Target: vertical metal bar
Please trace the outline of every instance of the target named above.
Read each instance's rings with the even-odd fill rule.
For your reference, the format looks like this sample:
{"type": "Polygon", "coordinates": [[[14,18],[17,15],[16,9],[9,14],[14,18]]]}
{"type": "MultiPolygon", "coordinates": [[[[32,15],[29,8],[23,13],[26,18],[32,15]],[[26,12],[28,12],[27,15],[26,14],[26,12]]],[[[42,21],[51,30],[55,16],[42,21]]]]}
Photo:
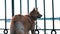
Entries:
{"type": "MultiPolygon", "coordinates": [[[[35,9],[37,9],[37,0],[35,0],[35,9]]],[[[36,30],[37,28],[37,19],[36,21],[36,30]]]]}
{"type": "Polygon", "coordinates": [[[7,19],[6,14],[6,0],[5,1],[5,30],[7,28],[6,23],[6,17],[7,19]]]}
{"type": "Polygon", "coordinates": [[[53,31],[52,29],[51,34],[53,34],[54,31],[55,33],[56,34],[57,33],[55,29],[54,28],[54,0],[52,0],[52,14],[53,18],[52,16],[53,20],[53,31]]]}
{"type": "MultiPolygon", "coordinates": [[[[39,34],[39,30],[37,28],[37,19],[36,22],[36,30],[34,30],[38,32],[38,34],[39,34]]],[[[37,0],[35,0],[35,11],[37,8],[37,0]]]]}
{"type": "Polygon", "coordinates": [[[53,30],[54,28],[54,0],[52,0],[52,14],[53,18],[52,16],[53,20],[53,30]]]}
{"type": "Polygon", "coordinates": [[[27,0],[27,9],[29,15],[29,0],[27,0]]]}
{"type": "Polygon", "coordinates": [[[22,0],[20,0],[20,14],[22,14],[22,0]]]}
{"type": "Polygon", "coordinates": [[[7,34],[8,32],[7,27],[6,18],[7,20],[6,11],[6,0],[5,1],[5,25],[4,34],[7,34]]]}
{"type": "Polygon", "coordinates": [[[44,10],[44,34],[46,34],[46,20],[45,17],[46,19],[45,12],[45,0],[43,0],[44,10]]]}
{"type": "Polygon", "coordinates": [[[37,10],[37,0],[35,0],[35,7],[37,10]]]}
{"type": "Polygon", "coordinates": [[[12,0],[12,16],[14,16],[14,0],[12,0]]]}

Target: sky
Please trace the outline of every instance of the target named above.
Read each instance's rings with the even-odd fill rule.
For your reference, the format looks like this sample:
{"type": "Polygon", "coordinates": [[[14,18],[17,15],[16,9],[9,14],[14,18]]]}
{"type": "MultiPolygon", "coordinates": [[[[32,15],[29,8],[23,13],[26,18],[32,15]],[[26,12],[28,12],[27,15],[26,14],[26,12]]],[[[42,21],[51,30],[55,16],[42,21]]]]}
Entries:
{"type": "MultiPolygon", "coordinates": [[[[46,9],[45,7],[46,11],[45,9],[46,13],[46,18],[52,18],[52,0],[45,0],[45,5],[46,9]]],[[[60,0],[54,0],[54,16],[55,18],[59,18],[60,16],[60,0]]],[[[8,4],[6,6],[7,14],[6,12],[7,16],[7,19],[11,19],[12,17],[12,8],[11,3],[12,5],[11,0],[6,0],[6,4],[8,4]]],[[[4,19],[5,17],[5,6],[4,2],[5,0],[0,0],[0,19],[4,19]]],[[[37,0],[37,5],[39,13],[41,13],[43,16],[40,18],[44,18],[44,13],[43,0],[37,0]]],[[[15,12],[14,11],[15,15],[20,14],[20,0],[14,0],[14,8],[15,8],[14,10],[15,12]]],[[[28,14],[27,11],[27,0],[22,0],[22,15],[27,15],[28,14]]],[[[35,6],[35,4],[34,0],[28,0],[30,1],[29,4],[29,14],[35,6]]],[[[42,20],[37,20],[38,24],[38,29],[44,29],[44,21],[42,20]]],[[[48,29],[52,29],[53,28],[52,25],[52,20],[46,20],[46,28],[48,29]]],[[[60,21],[59,20],[55,20],[55,29],[60,29],[60,21]]],[[[6,21],[2,20],[0,22],[0,28],[5,28],[4,25],[5,27],[5,22],[6,21]]],[[[7,22],[7,27],[9,30],[10,26],[10,22],[7,22]]],[[[44,34],[44,31],[42,30],[40,30],[40,34],[44,34]]],[[[45,31],[48,33],[46,34],[50,34],[51,30],[47,31],[49,30],[45,31]]],[[[0,34],[3,34],[3,30],[0,30],[0,34]]],[[[60,31],[56,31],[59,32],[56,34],[59,34],[60,32],[60,31]]],[[[9,34],[9,33],[8,32],[8,34],[9,34]]]]}

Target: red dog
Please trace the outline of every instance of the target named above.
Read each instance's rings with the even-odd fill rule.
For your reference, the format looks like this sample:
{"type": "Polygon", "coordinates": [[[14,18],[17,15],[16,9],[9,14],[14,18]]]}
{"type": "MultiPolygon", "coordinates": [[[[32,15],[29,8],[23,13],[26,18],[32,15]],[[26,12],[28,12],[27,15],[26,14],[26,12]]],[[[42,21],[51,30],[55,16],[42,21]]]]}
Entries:
{"type": "Polygon", "coordinates": [[[29,15],[25,15],[25,16],[18,14],[20,15],[17,15],[13,16],[11,23],[10,32],[10,34],[29,34],[29,30],[31,30],[32,34],[36,33],[35,32],[35,27],[34,29],[35,24],[34,21],[37,20],[38,16],[40,19],[42,15],[40,14],[39,14],[38,10],[35,10],[35,7],[29,15]]]}

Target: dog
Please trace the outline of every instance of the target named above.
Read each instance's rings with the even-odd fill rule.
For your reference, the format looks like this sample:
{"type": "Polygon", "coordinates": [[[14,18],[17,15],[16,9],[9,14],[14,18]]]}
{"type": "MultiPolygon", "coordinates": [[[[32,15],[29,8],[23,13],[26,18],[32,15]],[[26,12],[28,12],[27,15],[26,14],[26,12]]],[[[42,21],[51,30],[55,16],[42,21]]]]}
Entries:
{"type": "Polygon", "coordinates": [[[25,15],[21,15],[19,14],[12,17],[10,28],[10,34],[29,34],[29,30],[31,30],[31,33],[34,34],[35,34],[35,22],[33,22],[37,20],[37,18],[41,18],[43,16],[37,11],[39,10],[34,8],[30,13],[31,14],[25,15]]]}

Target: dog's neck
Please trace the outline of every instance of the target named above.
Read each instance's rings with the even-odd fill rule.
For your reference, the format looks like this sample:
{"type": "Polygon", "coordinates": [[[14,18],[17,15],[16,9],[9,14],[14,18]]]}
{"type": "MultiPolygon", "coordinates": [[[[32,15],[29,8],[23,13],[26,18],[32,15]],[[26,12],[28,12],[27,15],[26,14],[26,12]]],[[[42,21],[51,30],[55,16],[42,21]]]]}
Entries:
{"type": "Polygon", "coordinates": [[[33,21],[36,21],[37,19],[37,18],[30,15],[29,14],[29,18],[33,21]]]}

